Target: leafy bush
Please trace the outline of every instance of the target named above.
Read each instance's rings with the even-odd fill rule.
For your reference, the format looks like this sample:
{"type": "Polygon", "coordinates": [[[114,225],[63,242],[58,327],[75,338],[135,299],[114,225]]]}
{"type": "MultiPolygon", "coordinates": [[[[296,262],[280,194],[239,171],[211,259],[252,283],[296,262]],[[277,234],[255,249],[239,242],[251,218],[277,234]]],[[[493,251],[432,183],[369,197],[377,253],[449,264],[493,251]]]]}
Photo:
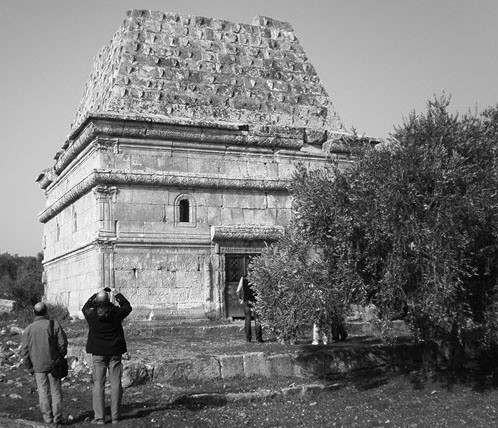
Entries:
{"type": "Polygon", "coordinates": [[[68,310],[67,307],[60,304],[47,304],[48,308],[48,314],[50,319],[54,319],[62,323],[70,320],[71,318],[68,310]]]}
{"type": "Polygon", "coordinates": [[[15,256],[5,253],[0,256],[0,298],[15,300],[18,308],[30,307],[40,300],[44,293],[44,289],[42,281],[42,274],[43,270],[42,263],[43,256],[41,252],[35,257],[23,257],[15,256]]]}
{"type": "MultiPolygon", "coordinates": [[[[18,307],[15,311],[8,313],[0,313],[0,326],[5,327],[14,324],[22,328],[24,328],[32,322],[33,322],[35,315],[34,316],[33,306],[18,307]]],[[[67,308],[61,305],[47,304],[48,310],[48,318],[57,320],[60,324],[67,324],[70,319],[71,319],[67,308]]]]}
{"type": "Polygon", "coordinates": [[[280,340],[292,343],[296,341],[299,328],[305,325],[309,325],[315,322],[324,328],[329,326],[333,321],[343,318],[346,308],[344,296],[339,293],[331,293],[330,278],[322,256],[317,252],[291,227],[282,239],[265,249],[259,257],[254,258],[249,268],[248,279],[253,285],[257,293],[257,302],[255,308],[261,318],[263,324],[277,335],[280,340]]]}
{"type": "Polygon", "coordinates": [[[350,282],[349,297],[373,304],[378,308],[381,321],[389,321],[402,313],[420,341],[434,341],[446,349],[449,360],[456,361],[464,347],[477,349],[498,339],[498,191],[498,107],[488,109],[479,116],[467,114],[461,117],[448,113],[449,100],[442,97],[428,103],[427,114],[417,115],[413,113],[401,127],[397,128],[392,143],[377,148],[365,147],[357,152],[357,160],[348,170],[341,170],[333,165],[329,170],[311,171],[301,166],[296,172],[292,187],[295,203],[297,229],[322,252],[334,283],[350,282]]]}

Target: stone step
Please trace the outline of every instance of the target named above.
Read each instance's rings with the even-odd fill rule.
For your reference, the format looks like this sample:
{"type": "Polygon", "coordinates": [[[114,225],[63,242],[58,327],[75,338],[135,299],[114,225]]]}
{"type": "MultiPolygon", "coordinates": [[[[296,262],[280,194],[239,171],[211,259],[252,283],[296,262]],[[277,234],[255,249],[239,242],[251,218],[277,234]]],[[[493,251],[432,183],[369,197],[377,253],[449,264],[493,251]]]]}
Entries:
{"type": "MultiPolygon", "coordinates": [[[[244,320],[238,320],[227,322],[199,321],[191,322],[165,321],[141,321],[136,320],[126,323],[126,330],[128,335],[147,338],[154,337],[167,337],[171,336],[203,338],[234,337],[242,337],[244,333],[244,320]]],[[[372,323],[361,321],[346,322],[346,329],[349,336],[379,336],[380,332],[372,323]]],[[[312,325],[301,327],[298,336],[301,340],[311,339],[312,335],[312,325]]],[[[408,328],[403,321],[394,321],[393,325],[395,333],[409,333],[408,328]]]]}
{"type": "MultiPolygon", "coordinates": [[[[245,344],[230,342],[222,352],[213,345],[191,341],[183,349],[178,338],[174,342],[139,343],[130,343],[130,358],[124,359],[124,385],[129,386],[149,381],[159,382],[242,379],[254,376],[277,378],[298,378],[308,381],[331,379],[375,371],[386,372],[414,370],[420,364],[421,358],[420,348],[409,336],[398,337],[395,344],[384,344],[377,338],[353,338],[345,342],[323,345],[300,344],[296,345],[280,345],[269,342],[262,344],[245,344]],[[173,349],[168,345],[177,344],[173,349]]],[[[89,373],[91,366],[91,356],[85,353],[83,345],[72,343],[69,348],[68,355],[73,373],[80,375],[84,372],[89,373]]]]}

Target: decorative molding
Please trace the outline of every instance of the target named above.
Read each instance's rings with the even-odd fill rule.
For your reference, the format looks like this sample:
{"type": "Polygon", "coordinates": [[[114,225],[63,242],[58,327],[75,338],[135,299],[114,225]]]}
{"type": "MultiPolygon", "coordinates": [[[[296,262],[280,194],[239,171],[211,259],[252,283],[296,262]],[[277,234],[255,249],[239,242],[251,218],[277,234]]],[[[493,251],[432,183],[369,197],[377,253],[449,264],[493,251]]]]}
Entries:
{"type": "Polygon", "coordinates": [[[77,156],[87,145],[97,137],[99,133],[97,127],[94,123],[90,122],[87,127],[85,127],[79,135],[77,139],[74,140],[57,160],[54,166],[54,170],[55,174],[59,175],[77,156]]]}
{"type": "Polygon", "coordinates": [[[305,129],[289,127],[261,127],[255,126],[249,127],[243,124],[222,124],[214,122],[183,123],[164,120],[153,120],[138,116],[125,117],[118,115],[95,114],[87,117],[85,121],[70,137],[63,145],[64,149],[58,155],[54,166],[41,173],[38,180],[42,189],[48,187],[79,154],[88,145],[97,138],[100,150],[110,145],[116,151],[119,147],[119,138],[132,138],[205,143],[213,143],[234,146],[249,146],[293,149],[298,150],[302,149],[305,129]]]}
{"type": "Polygon", "coordinates": [[[115,138],[113,139],[98,137],[94,140],[95,142],[95,146],[97,150],[102,151],[111,151],[116,154],[119,153],[119,141],[115,138]]]}
{"type": "Polygon", "coordinates": [[[100,185],[95,186],[92,190],[95,195],[97,200],[104,200],[115,201],[116,195],[118,193],[118,189],[116,186],[108,187],[110,186],[100,185]]]}
{"type": "Polygon", "coordinates": [[[45,223],[70,204],[91,190],[97,185],[108,186],[133,185],[190,188],[210,188],[255,190],[288,192],[289,180],[277,180],[222,177],[196,174],[154,173],[139,171],[96,169],[85,178],[69,190],[65,194],[39,214],[39,221],[45,223]]]}
{"type": "Polygon", "coordinates": [[[99,230],[99,237],[106,238],[116,238],[116,223],[114,219],[113,204],[116,199],[116,195],[118,192],[118,188],[114,186],[110,186],[99,185],[91,189],[95,196],[99,212],[100,229],[99,230]]]}
{"type": "Polygon", "coordinates": [[[284,232],[284,226],[240,226],[211,226],[211,239],[213,242],[228,241],[275,241],[281,238],[284,232]]]}

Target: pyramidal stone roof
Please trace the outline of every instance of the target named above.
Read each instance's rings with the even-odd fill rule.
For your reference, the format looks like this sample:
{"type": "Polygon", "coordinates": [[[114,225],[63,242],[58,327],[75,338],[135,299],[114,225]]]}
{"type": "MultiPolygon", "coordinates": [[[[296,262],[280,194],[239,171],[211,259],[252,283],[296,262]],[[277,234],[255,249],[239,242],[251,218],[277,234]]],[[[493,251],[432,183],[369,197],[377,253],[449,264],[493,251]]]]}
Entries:
{"type": "Polygon", "coordinates": [[[93,67],[71,129],[75,131],[90,116],[113,116],[124,118],[194,124],[217,123],[245,124],[251,126],[268,126],[302,128],[311,131],[344,132],[343,126],[313,66],[309,61],[290,24],[258,15],[250,25],[203,17],[143,10],[132,10],[127,13],[127,17],[110,42],[102,48],[94,60],[93,67]]]}

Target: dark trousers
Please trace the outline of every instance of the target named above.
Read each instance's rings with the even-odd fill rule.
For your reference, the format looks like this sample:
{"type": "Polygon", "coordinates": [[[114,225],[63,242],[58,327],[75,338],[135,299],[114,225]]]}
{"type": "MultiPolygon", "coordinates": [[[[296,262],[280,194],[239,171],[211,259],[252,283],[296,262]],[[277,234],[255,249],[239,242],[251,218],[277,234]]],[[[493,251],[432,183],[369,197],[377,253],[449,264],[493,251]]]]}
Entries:
{"type": "Polygon", "coordinates": [[[263,341],[262,336],[262,329],[260,321],[256,313],[252,308],[252,304],[248,301],[244,301],[243,308],[244,306],[245,324],[245,333],[246,341],[251,342],[252,336],[251,319],[254,319],[255,325],[255,329],[256,339],[259,343],[263,341]]]}
{"type": "Polygon", "coordinates": [[[92,398],[94,413],[94,419],[97,421],[105,421],[104,410],[105,412],[105,393],[106,373],[109,371],[110,382],[111,386],[111,415],[112,421],[119,421],[121,416],[120,410],[123,392],[121,377],[123,369],[122,364],[122,355],[106,356],[92,355],[93,367],[93,387],[92,398]]]}
{"type": "Polygon", "coordinates": [[[332,323],[331,327],[333,340],[338,341],[345,341],[348,335],[347,333],[343,322],[335,322],[337,323],[332,323]]]}

